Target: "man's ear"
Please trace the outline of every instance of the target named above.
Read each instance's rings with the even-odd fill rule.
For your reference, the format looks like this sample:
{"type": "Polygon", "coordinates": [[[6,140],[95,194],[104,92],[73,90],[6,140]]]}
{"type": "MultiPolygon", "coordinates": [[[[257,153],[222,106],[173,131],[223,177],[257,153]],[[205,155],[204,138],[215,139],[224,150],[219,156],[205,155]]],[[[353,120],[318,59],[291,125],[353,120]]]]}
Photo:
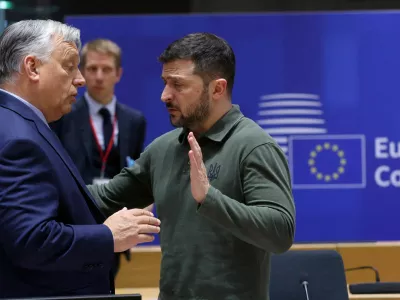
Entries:
{"type": "Polygon", "coordinates": [[[28,78],[33,81],[38,81],[39,79],[39,75],[40,71],[39,71],[41,63],[37,59],[37,58],[31,55],[27,55],[29,56],[26,56],[23,62],[23,68],[22,68],[28,78]]]}
{"type": "Polygon", "coordinates": [[[117,84],[119,82],[122,76],[123,72],[123,68],[121,67],[120,66],[117,70],[117,84]]]}
{"type": "Polygon", "coordinates": [[[214,80],[211,83],[212,96],[214,99],[218,99],[222,97],[225,93],[227,89],[227,82],[225,79],[221,78],[214,80]]]}

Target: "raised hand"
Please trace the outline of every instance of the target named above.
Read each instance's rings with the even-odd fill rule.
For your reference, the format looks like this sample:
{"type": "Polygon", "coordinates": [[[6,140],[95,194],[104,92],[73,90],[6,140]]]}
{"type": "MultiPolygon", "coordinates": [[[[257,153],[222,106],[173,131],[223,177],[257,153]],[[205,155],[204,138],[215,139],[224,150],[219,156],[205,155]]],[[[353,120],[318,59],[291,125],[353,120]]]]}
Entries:
{"type": "Polygon", "coordinates": [[[198,203],[202,203],[206,197],[210,186],[209,181],[207,175],[207,171],[203,161],[201,149],[199,145],[192,132],[190,132],[188,136],[188,140],[190,145],[191,150],[189,151],[190,167],[191,189],[193,197],[198,203]]]}

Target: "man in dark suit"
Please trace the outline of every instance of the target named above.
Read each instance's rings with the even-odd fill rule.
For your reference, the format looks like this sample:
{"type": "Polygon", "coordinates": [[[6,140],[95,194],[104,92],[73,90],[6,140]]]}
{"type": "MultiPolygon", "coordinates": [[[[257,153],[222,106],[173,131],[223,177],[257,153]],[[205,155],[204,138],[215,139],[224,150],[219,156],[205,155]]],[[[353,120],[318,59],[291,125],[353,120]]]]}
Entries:
{"type": "MultiPolygon", "coordinates": [[[[86,184],[99,183],[104,182],[118,174],[124,167],[132,164],[139,156],[143,149],[146,127],[146,121],[142,113],[118,102],[114,93],[116,84],[120,81],[122,75],[121,58],[121,50],[118,45],[108,39],[99,39],[87,42],[83,47],[81,53],[81,61],[80,68],[85,79],[87,90],[82,98],[77,103],[71,113],[66,115],[57,122],[51,125],[76,165],[86,184]]],[[[119,270],[120,254],[116,253],[115,276],[119,270]]],[[[130,251],[125,251],[126,259],[130,259],[130,251]]]]}
{"type": "Polygon", "coordinates": [[[100,211],[71,159],[48,124],[70,111],[79,87],[86,83],[78,67],[79,61],[80,33],[78,29],[50,20],[30,20],[15,23],[6,28],[0,38],[0,154],[0,298],[41,297],[94,294],[109,294],[114,292],[111,269],[115,252],[122,252],[136,245],[153,239],[152,233],[159,233],[159,220],[154,218],[149,211],[123,209],[106,219],[100,211]]]}

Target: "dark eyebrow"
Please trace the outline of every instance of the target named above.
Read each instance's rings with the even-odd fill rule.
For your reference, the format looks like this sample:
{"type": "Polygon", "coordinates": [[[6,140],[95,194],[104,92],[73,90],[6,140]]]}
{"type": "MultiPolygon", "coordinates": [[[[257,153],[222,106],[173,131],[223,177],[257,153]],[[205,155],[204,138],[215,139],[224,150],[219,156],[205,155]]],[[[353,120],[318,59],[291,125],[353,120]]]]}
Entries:
{"type": "Polygon", "coordinates": [[[168,76],[163,77],[165,76],[161,76],[161,79],[165,81],[168,80],[181,81],[185,81],[185,78],[181,76],[177,75],[173,76],[175,75],[170,76],[172,75],[166,75],[168,76]]]}

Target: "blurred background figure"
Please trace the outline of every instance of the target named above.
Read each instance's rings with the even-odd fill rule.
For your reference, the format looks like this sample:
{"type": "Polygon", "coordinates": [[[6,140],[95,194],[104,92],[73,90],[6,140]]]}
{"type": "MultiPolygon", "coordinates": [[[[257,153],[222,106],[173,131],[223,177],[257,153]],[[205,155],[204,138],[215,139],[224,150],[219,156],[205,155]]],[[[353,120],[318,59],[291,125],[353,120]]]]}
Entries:
{"type": "MultiPolygon", "coordinates": [[[[86,92],[76,104],[72,112],[51,125],[76,165],[86,184],[99,183],[104,182],[116,175],[126,166],[130,166],[139,156],[142,151],[146,130],[146,121],[142,113],[118,102],[114,92],[115,86],[120,80],[122,75],[121,58],[121,50],[118,45],[108,39],[98,39],[87,42],[82,48],[80,65],[81,71],[86,81],[86,92]]],[[[116,256],[115,274],[117,274],[120,260],[119,252],[116,256]]],[[[125,255],[129,261],[130,255],[128,250],[125,255]]]]}

